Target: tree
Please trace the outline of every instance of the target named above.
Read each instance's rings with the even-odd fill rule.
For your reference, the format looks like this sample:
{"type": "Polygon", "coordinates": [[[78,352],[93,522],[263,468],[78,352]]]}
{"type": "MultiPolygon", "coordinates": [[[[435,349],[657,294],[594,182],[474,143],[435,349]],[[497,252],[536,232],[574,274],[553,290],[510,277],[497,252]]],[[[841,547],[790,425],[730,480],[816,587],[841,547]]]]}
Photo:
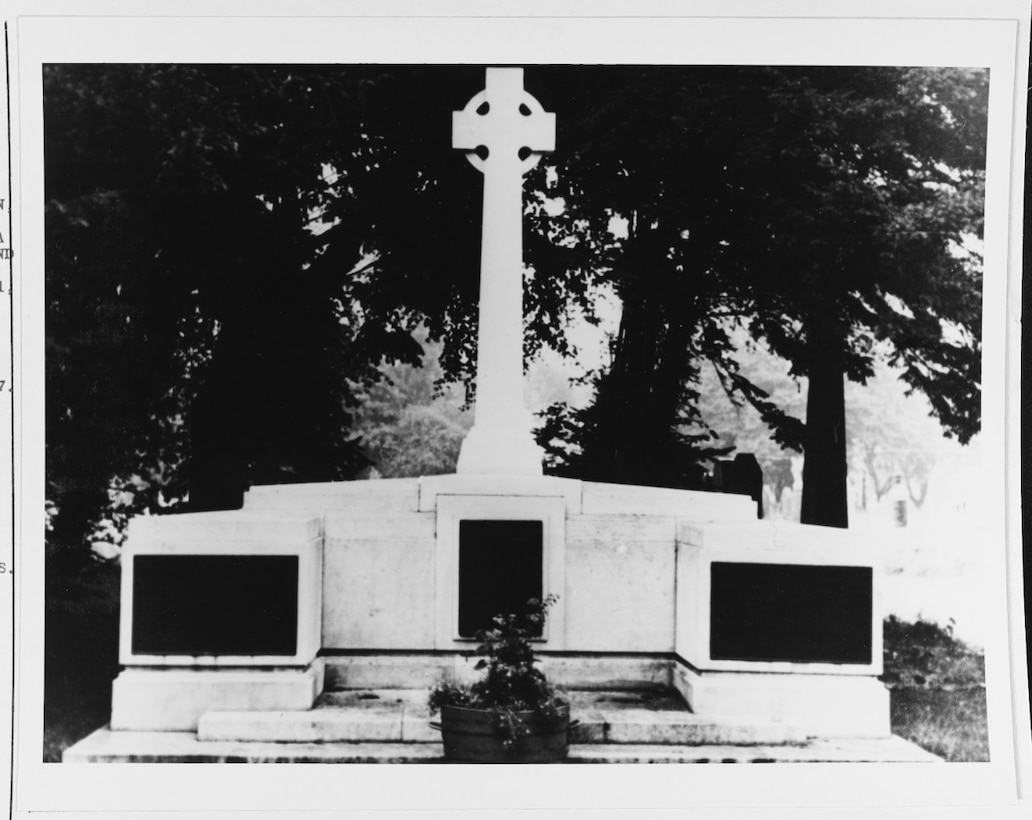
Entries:
{"type": "MultiPolygon", "coordinates": [[[[581,453],[565,466],[588,479],[686,487],[702,485],[702,460],[717,454],[711,432],[700,426],[696,405],[699,362],[709,359],[718,362],[730,382],[737,379],[722,318],[736,311],[729,288],[736,263],[728,253],[727,237],[734,235],[736,194],[727,177],[733,146],[742,141],[702,123],[726,123],[726,114],[739,103],[748,111],[750,87],[735,70],[613,67],[592,70],[552,69],[543,85],[556,93],[553,100],[542,94],[546,106],[565,112],[549,195],[564,202],[565,210],[557,218],[543,208],[536,214],[542,226],[528,248],[533,265],[548,278],[572,266],[583,283],[609,286],[622,304],[621,324],[613,344],[612,365],[597,377],[595,405],[579,413],[554,412],[542,436],[547,442],[559,429],[578,437],[581,453]]],[[[779,411],[754,392],[753,397],[771,414],[779,411]]]]}
{"type": "Polygon", "coordinates": [[[943,426],[964,441],[978,428],[980,274],[977,255],[966,251],[965,237],[980,233],[987,77],[983,71],[883,68],[619,68],[589,73],[557,68],[552,75],[557,94],[552,107],[576,112],[561,144],[572,147],[555,157],[553,194],[567,206],[557,226],[544,233],[551,242],[531,245],[535,266],[543,270],[575,264],[587,280],[611,282],[625,306],[613,360],[594,409],[610,430],[592,443],[592,427],[583,424],[586,462],[592,447],[612,464],[621,450],[644,454],[655,481],[663,482],[663,458],[701,456],[665,445],[693,415],[691,388],[703,359],[712,362],[727,387],[757,407],[781,444],[806,449],[805,522],[846,525],[843,379],[866,380],[881,343],[911,386],[925,393],[943,426]],[[742,325],[808,381],[807,425],[786,413],[738,371],[727,333],[742,325]],[[625,237],[611,230],[616,218],[629,223],[625,237]],[[625,409],[617,414],[604,409],[612,401],[625,409]]]}
{"type": "MultiPolygon", "coordinates": [[[[138,479],[199,509],[236,504],[248,483],[331,479],[355,475],[366,462],[352,431],[358,393],[382,378],[381,361],[416,363],[422,351],[410,334],[421,322],[442,348],[443,373],[471,384],[479,271],[480,177],[450,146],[450,114],[483,86],[479,67],[80,66],[47,66],[44,77],[47,220],[47,447],[49,494],[60,510],[55,526],[70,540],[105,501],[111,478],[138,479]]],[[[888,342],[909,383],[928,395],[939,418],[962,438],[977,426],[978,262],[953,255],[966,231],[977,230],[985,79],[977,72],[888,69],[570,67],[529,68],[526,87],[560,117],[559,148],[527,180],[526,353],[545,345],[568,352],[563,326],[574,312],[591,317],[593,287],[610,287],[624,304],[611,367],[599,375],[596,405],[570,418],[587,477],[692,486],[716,439],[698,422],[698,378],[701,362],[711,362],[728,388],[759,409],[781,443],[803,444],[802,424],[740,374],[728,334],[736,325],[748,328],[816,385],[824,351],[832,351],[826,390],[815,388],[812,420],[827,414],[837,372],[864,379],[878,338],[888,342]]],[[[818,458],[821,440],[811,434],[807,456],[818,458]]]]}
{"type": "Polygon", "coordinates": [[[418,366],[406,364],[384,364],[380,367],[386,378],[355,394],[358,401],[354,431],[379,475],[387,478],[441,474],[454,472],[462,441],[472,422],[465,410],[461,387],[445,383],[439,360],[444,345],[427,340],[425,329],[417,332],[417,339],[425,350],[418,366]]]}
{"type": "MultiPolygon", "coordinates": [[[[347,424],[342,345],[359,336],[340,332],[348,307],[331,279],[307,268],[317,240],[308,229],[308,201],[322,183],[322,161],[341,134],[323,101],[332,93],[339,105],[354,92],[353,84],[331,83],[320,73],[227,66],[48,66],[44,74],[47,175],[48,473],[60,513],[56,520],[61,535],[74,542],[102,502],[111,475],[150,473],[156,460],[185,466],[173,480],[197,509],[233,505],[248,480],[289,480],[290,475],[342,476],[358,464],[358,453],[340,437],[347,424]],[[172,456],[162,460],[153,445],[167,419],[179,417],[172,456]]],[[[357,356],[351,370],[370,366],[357,356]]]]}
{"type": "MultiPolygon", "coordinates": [[[[351,430],[358,394],[382,378],[381,361],[417,364],[422,351],[410,332],[423,322],[431,340],[445,340],[442,363],[449,376],[469,379],[474,367],[475,309],[479,279],[480,177],[450,145],[450,114],[483,85],[481,68],[442,68],[144,65],[53,65],[44,74],[47,222],[47,411],[48,497],[56,503],[55,534],[62,541],[77,542],[104,504],[112,480],[138,483],[142,476],[159,476],[139,495],[186,497],[194,510],[236,506],[250,483],[328,480],[353,476],[367,464],[351,430]]],[[[560,294],[542,284],[527,348],[561,336],[560,294]]]]}
{"type": "Polygon", "coordinates": [[[796,116],[816,124],[808,135],[781,154],[787,172],[805,183],[786,189],[792,195],[775,226],[778,235],[791,238],[767,244],[773,277],[757,289],[759,297],[777,299],[779,312],[759,311],[750,329],[776,352],[792,361],[798,374],[808,376],[802,520],[807,523],[847,526],[845,468],[848,433],[845,425],[844,379],[863,383],[872,373],[878,344],[887,345],[889,361],[902,367],[904,380],[926,394],[945,429],[965,442],[979,427],[981,281],[978,256],[963,251],[965,234],[981,234],[987,76],[969,70],[867,69],[862,72],[826,69],[797,79],[796,116]]]}
{"type": "MultiPolygon", "coordinates": [[[[920,509],[927,497],[931,475],[941,456],[960,446],[945,439],[941,426],[932,416],[930,404],[922,394],[908,390],[899,373],[882,360],[874,362],[874,375],[863,384],[847,383],[845,393],[846,428],[848,432],[847,455],[850,477],[859,491],[857,503],[866,510],[869,502],[876,503],[893,487],[895,476],[901,476],[913,504],[920,509]]],[[[791,452],[775,444],[770,430],[753,407],[724,391],[715,372],[703,370],[700,411],[705,423],[720,435],[720,442],[736,451],[755,454],[763,468],[765,480],[776,500],[793,479],[787,465],[791,452]]],[[[805,416],[806,396],[802,378],[789,376],[789,364],[757,346],[741,334],[734,335],[741,372],[749,381],[767,392],[772,400],[792,415],[805,416]]]]}
{"type": "Polygon", "coordinates": [[[959,444],[944,440],[941,427],[933,418],[930,404],[923,394],[907,390],[898,373],[880,362],[865,386],[847,385],[847,423],[850,459],[863,465],[868,501],[879,502],[892,487],[896,476],[901,477],[911,502],[919,509],[926,501],[932,473],[943,455],[949,455],[959,444]]]}

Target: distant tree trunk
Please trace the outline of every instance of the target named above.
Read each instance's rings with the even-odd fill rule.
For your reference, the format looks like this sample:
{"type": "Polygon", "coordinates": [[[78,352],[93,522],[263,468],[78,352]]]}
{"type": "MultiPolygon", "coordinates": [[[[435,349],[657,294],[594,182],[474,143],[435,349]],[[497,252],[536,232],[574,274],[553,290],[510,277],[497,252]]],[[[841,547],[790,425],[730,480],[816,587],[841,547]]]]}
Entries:
{"type": "Polygon", "coordinates": [[[904,479],[906,484],[909,497],[917,509],[921,508],[927,496],[928,486],[929,483],[927,478],[921,478],[913,479],[909,476],[905,474],[904,479]],[[915,493],[914,486],[915,482],[919,490],[915,493]]]}
{"type": "Polygon", "coordinates": [[[831,319],[822,317],[814,320],[808,329],[809,347],[809,382],[807,398],[807,413],[800,523],[848,528],[846,437],[844,390],[844,369],[841,350],[842,340],[831,319]]]}

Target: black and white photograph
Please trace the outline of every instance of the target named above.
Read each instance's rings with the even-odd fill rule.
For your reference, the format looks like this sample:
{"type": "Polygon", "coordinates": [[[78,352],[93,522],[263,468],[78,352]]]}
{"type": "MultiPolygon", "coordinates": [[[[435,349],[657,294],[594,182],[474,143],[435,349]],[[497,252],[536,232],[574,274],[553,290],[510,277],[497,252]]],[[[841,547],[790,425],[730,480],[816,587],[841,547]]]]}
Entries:
{"type": "Polygon", "coordinates": [[[1021,191],[1030,10],[1004,0],[958,14],[786,16],[716,16],[662,9],[571,15],[525,8],[487,16],[456,7],[238,16],[12,16],[7,25],[10,126],[9,246],[11,451],[13,552],[0,575],[12,614],[11,814],[98,816],[129,811],[335,812],[351,817],[510,810],[549,816],[628,809],[647,817],[690,807],[788,812],[978,809],[1019,817],[1032,766],[1016,477],[1021,191]]]}

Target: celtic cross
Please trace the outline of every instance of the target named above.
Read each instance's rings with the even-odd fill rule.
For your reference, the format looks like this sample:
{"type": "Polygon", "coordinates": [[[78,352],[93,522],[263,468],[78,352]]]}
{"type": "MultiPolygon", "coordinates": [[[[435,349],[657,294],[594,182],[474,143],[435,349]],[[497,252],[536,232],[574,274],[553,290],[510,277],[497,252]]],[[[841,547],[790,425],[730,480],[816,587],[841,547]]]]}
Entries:
{"type": "Polygon", "coordinates": [[[542,474],[542,453],[533,440],[530,417],[524,407],[523,393],[522,226],[523,207],[522,192],[523,174],[536,164],[541,153],[555,149],[555,115],[547,112],[524,90],[522,68],[487,68],[485,89],[474,96],[462,111],[453,112],[453,147],[465,151],[470,162],[484,174],[483,213],[475,416],[474,425],[464,441],[456,470],[461,473],[496,474],[542,474]]]}

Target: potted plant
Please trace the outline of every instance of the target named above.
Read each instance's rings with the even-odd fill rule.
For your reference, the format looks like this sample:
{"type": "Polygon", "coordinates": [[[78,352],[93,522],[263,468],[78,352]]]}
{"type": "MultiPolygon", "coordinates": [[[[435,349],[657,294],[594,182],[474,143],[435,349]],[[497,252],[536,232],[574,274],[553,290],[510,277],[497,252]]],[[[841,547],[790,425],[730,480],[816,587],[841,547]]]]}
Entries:
{"type": "Polygon", "coordinates": [[[569,702],[564,693],[547,681],[533,654],[531,640],[542,633],[548,608],[556,602],[558,596],[550,595],[543,600],[531,599],[524,615],[497,615],[492,619],[494,626],[477,634],[480,643],[474,654],[480,657],[474,668],[485,671],[482,678],[470,685],[441,682],[429,692],[430,714],[441,713],[440,723],[431,725],[441,730],[446,760],[460,762],[499,763],[546,763],[564,760],[568,752],[569,702]]]}

